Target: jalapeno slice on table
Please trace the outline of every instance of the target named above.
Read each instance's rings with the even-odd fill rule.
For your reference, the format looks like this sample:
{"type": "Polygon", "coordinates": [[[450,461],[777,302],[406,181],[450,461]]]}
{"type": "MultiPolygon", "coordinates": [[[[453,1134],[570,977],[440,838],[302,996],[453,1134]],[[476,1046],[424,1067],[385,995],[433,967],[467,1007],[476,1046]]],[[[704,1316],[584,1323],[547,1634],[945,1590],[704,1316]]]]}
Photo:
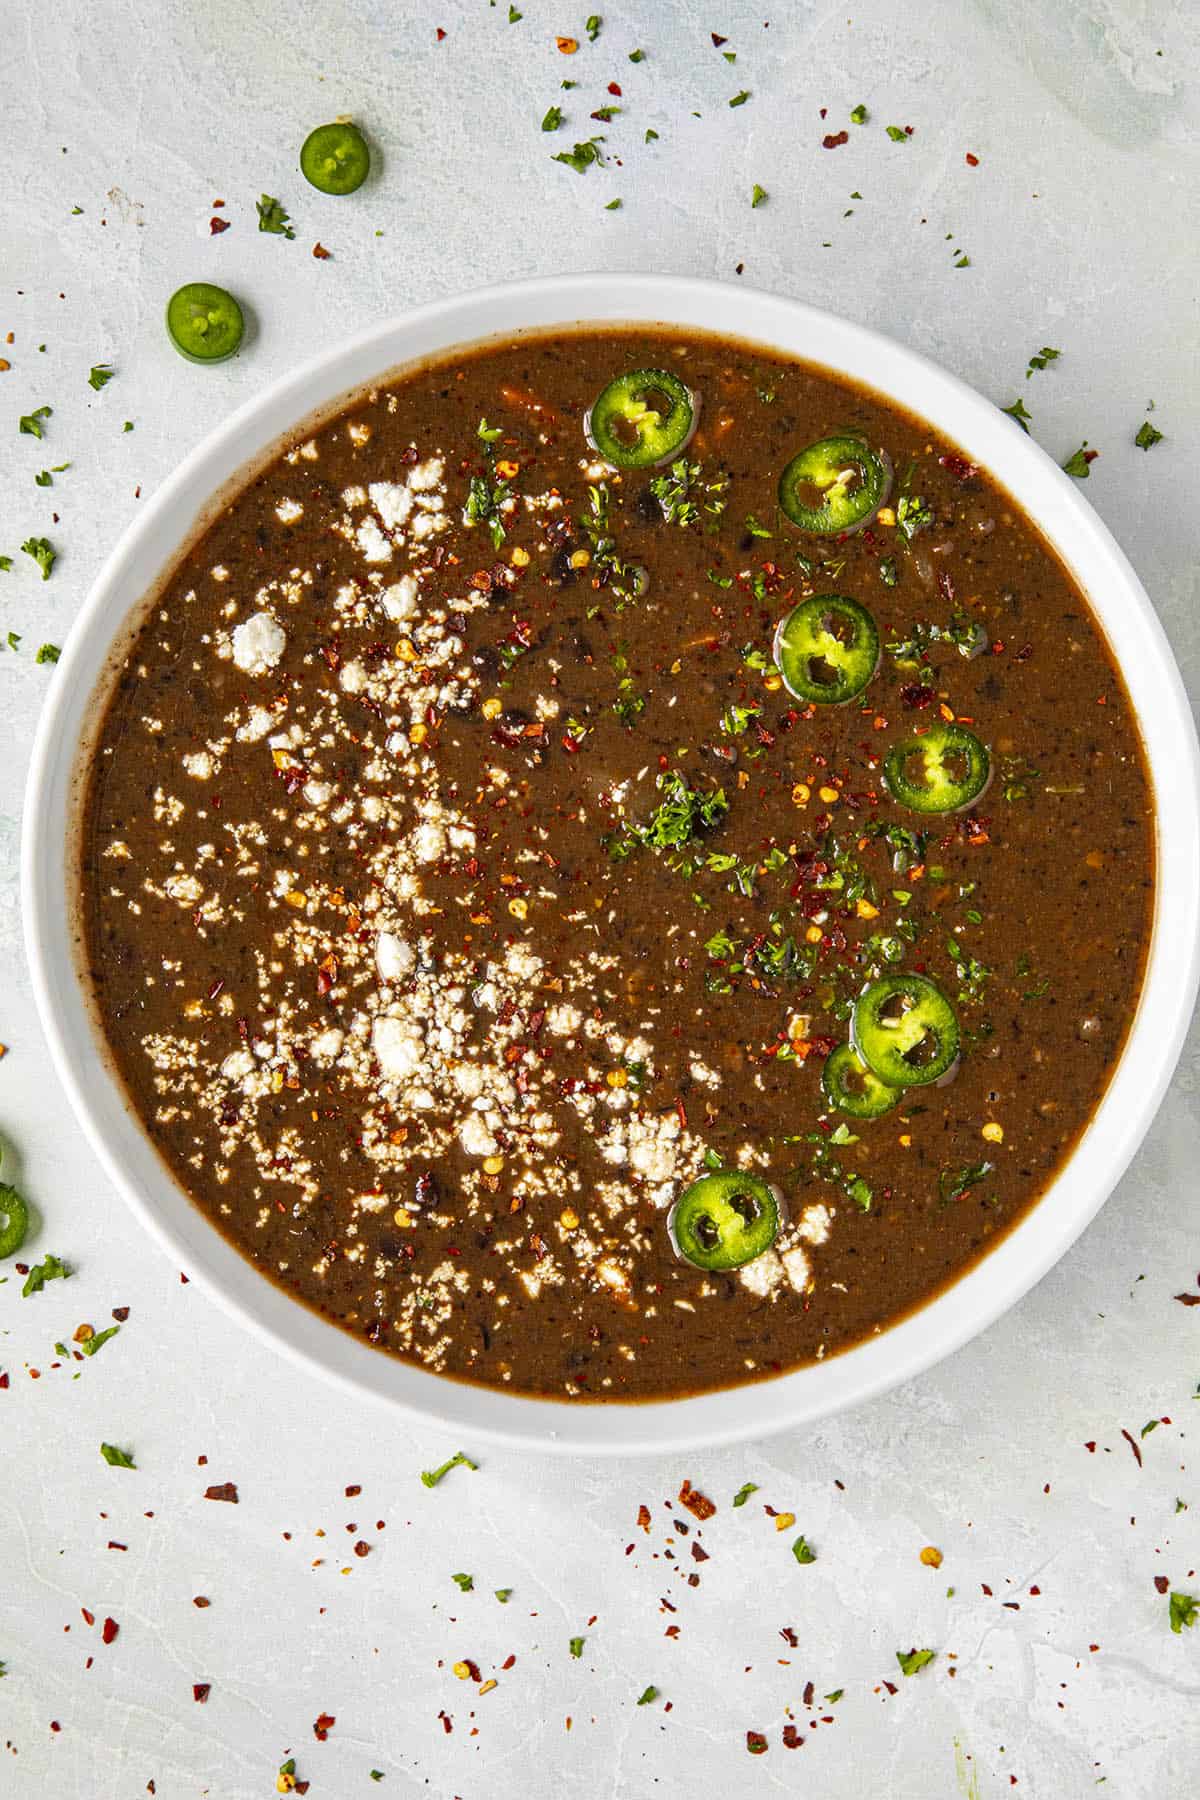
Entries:
{"type": "Polygon", "coordinates": [[[837,435],[815,442],[799,452],[784,469],[778,488],[779,505],[790,520],[803,531],[823,535],[848,533],[863,529],[887,498],[892,478],[891,462],[884,450],[871,450],[863,440],[849,435],[837,435]]]}
{"type": "Polygon", "coordinates": [[[336,196],[347,195],[357,190],[366,179],[370,166],[370,151],[362,132],[352,122],[340,121],[317,126],[306,138],[300,152],[300,169],[307,181],[321,192],[336,196]]]}
{"type": "Polygon", "coordinates": [[[863,691],[877,670],[880,654],[879,634],[870,613],[854,599],[836,594],[821,594],[802,601],[778,626],[773,649],[774,658],[789,692],[808,703],[836,705],[845,704],[863,691]]]}
{"type": "Polygon", "coordinates": [[[882,1083],[893,1088],[928,1085],[940,1079],[953,1066],[959,1052],[960,1032],[953,1007],[933,981],[919,974],[896,971],[869,985],[856,1001],[851,1022],[851,1043],[859,1058],[882,1083]]]}
{"type": "Polygon", "coordinates": [[[585,420],[585,433],[601,457],[621,469],[643,468],[665,463],[682,451],[694,433],[699,403],[690,389],[673,373],[659,369],[639,369],[617,377],[600,392],[585,420]]]}
{"type": "Polygon", "coordinates": [[[830,1107],[857,1119],[873,1119],[883,1116],[896,1105],[900,1097],[898,1090],[881,1080],[862,1060],[852,1044],[844,1044],[837,1047],[826,1060],[821,1077],[822,1090],[830,1107]]]}
{"type": "Polygon", "coordinates": [[[780,1205],[776,1190],[760,1177],[737,1170],[712,1172],[698,1179],[676,1199],[668,1216],[668,1229],[678,1253],[692,1265],[707,1272],[731,1271],[757,1258],[772,1246],[781,1224],[780,1205]]]}
{"type": "Polygon", "coordinates": [[[27,1234],[29,1222],[26,1203],[11,1185],[0,1183],[0,1219],[4,1220],[0,1228],[0,1260],[10,1257],[19,1250],[27,1234]]]}
{"type": "Polygon", "coordinates": [[[884,776],[889,791],[900,804],[922,813],[943,813],[961,810],[973,804],[985,790],[991,774],[990,754],[985,746],[974,734],[956,723],[938,722],[892,748],[884,758],[884,776]]]}
{"type": "Polygon", "coordinates": [[[244,333],[244,319],[240,305],[234,297],[221,287],[205,282],[196,282],[183,285],[171,296],[166,308],[166,327],[172,342],[181,355],[194,362],[217,362],[232,356],[241,344],[244,333]]]}

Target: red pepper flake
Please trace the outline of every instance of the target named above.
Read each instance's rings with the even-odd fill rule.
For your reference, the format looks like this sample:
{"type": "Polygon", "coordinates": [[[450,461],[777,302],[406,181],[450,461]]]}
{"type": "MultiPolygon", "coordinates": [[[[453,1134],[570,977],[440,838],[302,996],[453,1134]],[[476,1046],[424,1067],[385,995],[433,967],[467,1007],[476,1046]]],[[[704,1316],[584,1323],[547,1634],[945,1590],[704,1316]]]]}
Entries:
{"type": "Polygon", "coordinates": [[[938,457],[939,464],[958,481],[965,481],[978,473],[978,467],[965,458],[953,453],[949,453],[938,457]]]}
{"type": "Polygon", "coordinates": [[[81,1614],[84,1620],[89,1626],[93,1626],[95,1622],[94,1614],[87,1609],[81,1607],[81,1614]]]}
{"type": "Polygon", "coordinates": [[[346,1497],[351,1498],[359,1496],[362,1492],[361,1484],[351,1484],[346,1487],[344,1491],[346,1497]]]}
{"type": "Polygon", "coordinates": [[[650,1529],[651,1519],[651,1514],[649,1508],[643,1503],[638,1506],[637,1523],[648,1535],[650,1529]]]}
{"type": "Polygon", "coordinates": [[[704,1521],[712,1517],[717,1510],[716,1504],[703,1494],[694,1488],[686,1477],[681,1486],[678,1497],[681,1504],[699,1520],[704,1521]]]}
{"type": "Polygon", "coordinates": [[[1096,1450],[1096,1441],[1092,1440],[1093,1441],[1086,1441],[1084,1446],[1088,1451],[1089,1453],[1094,1454],[1096,1450]]]}
{"type": "Polygon", "coordinates": [[[1122,1428],[1122,1435],[1128,1442],[1132,1450],[1139,1467],[1143,1467],[1143,1459],[1138,1444],[1127,1429],[1122,1428]]]}
{"type": "Polygon", "coordinates": [[[111,1550],[115,1550],[123,1552],[127,1551],[128,1547],[126,1544],[118,1542],[114,1540],[109,1540],[106,1547],[111,1550]]]}
{"type": "Polygon", "coordinates": [[[210,1500],[238,1504],[239,1500],[237,1485],[231,1481],[221,1484],[216,1484],[206,1488],[204,1497],[210,1500]]]}
{"type": "Polygon", "coordinates": [[[802,1703],[806,1709],[811,1708],[813,1704],[815,1692],[814,1683],[810,1680],[805,1686],[802,1697],[802,1703]]]}
{"type": "Polygon", "coordinates": [[[10,1383],[8,1372],[0,1373],[0,1390],[4,1390],[9,1389],[10,1383]]]}
{"type": "Polygon", "coordinates": [[[788,1724],[783,1728],[782,1739],[784,1746],[790,1749],[795,1749],[803,1746],[804,1740],[799,1734],[798,1729],[795,1724],[788,1724]]]}
{"type": "Polygon", "coordinates": [[[130,1308],[126,1306],[113,1307],[111,1314],[112,1318],[119,1323],[123,1323],[127,1321],[130,1315],[130,1308]]]}
{"type": "Polygon", "coordinates": [[[50,1730],[54,1733],[60,1733],[62,1728],[60,1722],[56,1720],[51,1720],[50,1725],[50,1730]]]}
{"type": "Polygon", "coordinates": [[[752,1755],[761,1755],[766,1753],[768,1748],[768,1741],[764,1733],[754,1730],[746,1730],[746,1743],[748,1752],[752,1755]]]}
{"type": "Polygon", "coordinates": [[[839,147],[849,141],[849,134],[846,129],[834,134],[827,134],[822,140],[822,147],[828,149],[839,147]]]}
{"type": "Polygon", "coordinates": [[[1167,1593],[1169,1589],[1169,1578],[1160,1574],[1154,1578],[1154,1585],[1157,1592],[1161,1595],[1167,1593]]]}
{"type": "MultiPolygon", "coordinates": [[[[798,1637],[793,1627],[786,1626],[781,1629],[779,1634],[790,1647],[798,1647],[798,1637]]],[[[806,1700],[805,1704],[809,1704],[806,1700]]]]}
{"type": "Polygon", "coordinates": [[[209,227],[210,235],[218,235],[226,231],[230,228],[231,221],[214,216],[210,218],[209,227]]]}
{"type": "Polygon", "coordinates": [[[720,48],[728,41],[727,37],[714,32],[710,34],[713,47],[720,48]]]}
{"type": "Polygon", "coordinates": [[[325,1741],[330,1731],[336,1722],[335,1716],[322,1712],[313,1723],[313,1732],[318,1741],[325,1741]]]}
{"type": "Polygon", "coordinates": [[[435,34],[437,43],[443,42],[446,38],[447,34],[445,30],[439,27],[436,30],[435,34]]]}
{"type": "Polygon", "coordinates": [[[622,92],[622,87],[614,81],[608,84],[607,92],[616,97],[623,97],[622,92]]]}
{"type": "Polygon", "coordinates": [[[452,1733],[453,1729],[453,1724],[451,1719],[443,1710],[439,1712],[438,1717],[442,1723],[444,1731],[448,1735],[452,1733]]]}
{"type": "Polygon", "coordinates": [[[319,242],[313,245],[312,253],[313,257],[319,260],[329,260],[332,253],[319,242]]]}
{"type": "Polygon", "coordinates": [[[111,1644],[118,1635],[119,1627],[116,1621],[110,1617],[105,1617],[102,1628],[102,1641],[106,1646],[111,1644]]]}
{"type": "Polygon", "coordinates": [[[882,1684],[889,1694],[893,1696],[897,1693],[897,1686],[885,1678],[882,1684]]]}
{"type": "Polygon", "coordinates": [[[502,1671],[508,1671],[515,1665],[516,1659],[515,1654],[510,1654],[501,1665],[502,1671]]]}
{"type": "Polygon", "coordinates": [[[966,152],[965,159],[967,165],[973,168],[979,166],[979,158],[971,152],[966,152]]]}
{"type": "Polygon", "coordinates": [[[981,1583],[982,1592],[989,1597],[993,1597],[993,1590],[987,1583],[981,1583]]]}
{"type": "Polygon", "coordinates": [[[193,1598],[193,1605],[199,1609],[207,1609],[211,1604],[210,1599],[203,1595],[198,1595],[193,1598]]]}
{"type": "Polygon", "coordinates": [[[211,1683],[194,1683],[192,1687],[193,1699],[196,1704],[206,1704],[211,1691],[211,1683]]]}
{"type": "Polygon", "coordinates": [[[371,1547],[369,1543],[363,1540],[358,1540],[354,1546],[354,1553],[357,1557],[364,1558],[369,1555],[371,1551],[371,1547]]]}
{"type": "Polygon", "coordinates": [[[1195,1295],[1186,1293],[1182,1293],[1175,1296],[1175,1299],[1180,1303],[1188,1307],[1200,1305],[1200,1294],[1195,1295]]]}

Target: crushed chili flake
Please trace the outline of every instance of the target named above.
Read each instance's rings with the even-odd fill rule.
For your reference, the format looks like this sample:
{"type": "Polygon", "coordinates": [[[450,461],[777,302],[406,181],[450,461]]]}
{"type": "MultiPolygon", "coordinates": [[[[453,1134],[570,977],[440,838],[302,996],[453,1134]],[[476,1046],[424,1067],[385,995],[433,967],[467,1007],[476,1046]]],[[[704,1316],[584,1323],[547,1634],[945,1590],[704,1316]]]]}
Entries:
{"type": "Polygon", "coordinates": [[[693,1488],[689,1480],[685,1478],[681,1486],[678,1497],[680,1503],[696,1517],[702,1521],[711,1518],[717,1510],[716,1504],[703,1494],[693,1488]]]}
{"type": "Polygon", "coordinates": [[[211,1683],[193,1683],[192,1690],[194,1702],[201,1704],[207,1703],[211,1690],[211,1683]]]}
{"type": "Polygon", "coordinates": [[[828,149],[839,147],[849,141],[849,133],[845,129],[837,133],[827,134],[822,140],[822,147],[828,149]]]}
{"type": "Polygon", "coordinates": [[[805,1740],[799,1735],[798,1728],[793,1724],[788,1724],[783,1728],[782,1740],[785,1747],[792,1749],[801,1747],[805,1740]]]}
{"type": "Polygon", "coordinates": [[[762,1732],[747,1729],[746,1736],[747,1751],[753,1755],[760,1755],[766,1753],[768,1746],[768,1740],[762,1732]]]}
{"type": "Polygon", "coordinates": [[[313,1732],[318,1741],[325,1741],[330,1731],[336,1722],[335,1716],[322,1712],[313,1723],[313,1732]]]}
{"type": "Polygon", "coordinates": [[[331,258],[331,252],[318,241],[314,245],[312,251],[313,257],[319,260],[327,260],[331,258]]]}
{"type": "Polygon", "coordinates": [[[1123,1428],[1121,1434],[1128,1442],[1132,1450],[1137,1463],[1139,1467],[1143,1467],[1143,1458],[1139,1447],[1136,1441],[1127,1429],[1123,1428]]]}
{"type": "Polygon", "coordinates": [[[238,1504],[239,1500],[238,1490],[236,1484],[232,1482],[210,1485],[205,1491],[204,1497],[209,1500],[238,1504]]]}
{"type": "Polygon", "coordinates": [[[210,218],[209,225],[210,235],[217,235],[226,231],[230,228],[231,221],[214,216],[210,218]]]}
{"type": "Polygon", "coordinates": [[[193,1605],[199,1609],[206,1609],[212,1604],[208,1597],[201,1595],[193,1596],[193,1605]]]}
{"type": "Polygon", "coordinates": [[[1168,1592],[1170,1583],[1168,1577],[1160,1575],[1154,1578],[1154,1585],[1156,1590],[1160,1595],[1168,1592]]]}
{"type": "Polygon", "coordinates": [[[117,1636],[120,1628],[117,1622],[112,1617],[105,1617],[102,1628],[102,1641],[106,1646],[111,1644],[117,1636]]]}

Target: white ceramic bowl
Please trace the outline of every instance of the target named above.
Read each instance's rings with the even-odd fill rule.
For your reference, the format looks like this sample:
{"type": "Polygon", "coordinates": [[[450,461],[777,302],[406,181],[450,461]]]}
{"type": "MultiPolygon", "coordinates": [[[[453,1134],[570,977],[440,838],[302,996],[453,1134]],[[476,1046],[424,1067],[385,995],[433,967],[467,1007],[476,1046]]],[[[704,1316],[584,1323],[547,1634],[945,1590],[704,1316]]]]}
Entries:
{"type": "Polygon", "coordinates": [[[39,728],[27,793],[22,904],[36,998],[59,1075],[94,1151],[148,1233],[241,1322],[309,1370],[447,1428],[466,1446],[485,1440],[564,1451],[626,1453],[675,1449],[763,1436],[851,1406],[915,1375],[978,1333],[1014,1303],[1059,1259],[1097,1211],[1132,1158],[1160,1103],[1181,1047],[1197,988],[1200,803],[1197,746],[1180,676],[1146,594],[1122,553],[1069,477],[992,404],[922,357],[870,331],[809,307],[747,289],[677,277],[570,276],[501,286],[427,306],[366,332],[289,375],[246,404],[185,458],[109,556],[69,637],[39,728]],[[546,1402],[447,1380],[372,1350],[287,1297],[236,1252],[182,1193],[140,1129],[99,1051],[75,960],[71,932],[69,835],[73,776],[99,681],[131,615],[130,598],[145,594],[176,555],[219,489],[305,418],[400,365],[479,339],[584,322],[657,321],[724,332],[808,359],[878,390],[929,421],[1003,484],[1054,544],[1091,600],[1127,681],[1144,735],[1157,801],[1158,901],[1146,981],[1126,1048],[1106,1096],[1071,1158],[1039,1204],[981,1263],[938,1298],[879,1337],[824,1362],[765,1382],[700,1397],[644,1404],[546,1402]]]}

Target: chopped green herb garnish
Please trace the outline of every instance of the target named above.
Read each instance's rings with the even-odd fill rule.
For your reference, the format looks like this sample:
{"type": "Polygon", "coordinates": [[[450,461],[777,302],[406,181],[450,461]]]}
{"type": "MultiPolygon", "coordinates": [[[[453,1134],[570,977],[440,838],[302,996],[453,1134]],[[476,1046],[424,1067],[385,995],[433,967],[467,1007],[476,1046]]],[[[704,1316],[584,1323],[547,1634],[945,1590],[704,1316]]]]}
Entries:
{"type": "Polygon", "coordinates": [[[1044,346],[1040,351],[1031,356],[1026,372],[1026,380],[1030,377],[1035,370],[1044,370],[1050,363],[1060,357],[1061,353],[1058,349],[1044,346]]]}
{"type": "Polygon", "coordinates": [[[35,660],[38,665],[55,664],[59,661],[61,653],[60,647],[52,643],[47,642],[42,644],[37,650],[35,660]]]}
{"type": "Polygon", "coordinates": [[[914,1675],[934,1660],[936,1652],[931,1649],[911,1649],[908,1653],[896,1652],[896,1658],[903,1675],[907,1677],[914,1675]]]}
{"type": "Polygon", "coordinates": [[[114,378],[115,372],[111,365],[100,364],[92,367],[89,374],[88,383],[95,391],[100,391],[114,378]]]}
{"type": "Polygon", "coordinates": [[[755,183],[752,189],[751,204],[753,210],[762,205],[768,197],[767,190],[757,183],[755,183]]]}
{"type": "Polygon", "coordinates": [[[865,104],[860,103],[853,108],[849,114],[851,122],[857,125],[861,125],[865,123],[869,116],[868,110],[865,104]]]}
{"type": "Polygon", "coordinates": [[[105,1462],[110,1466],[133,1470],[137,1467],[132,1455],[127,1451],[115,1445],[103,1441],[100,1446],[100,1452],[105,1462]]]}
{"type": "Polygon", "coordinates": [[[43,1290],[48,1281],[69,1278],[73,1272],[59,1257],[51,1253],[46,1256],[41,1263],[33,1265],[26,1276],[21,1292],[23,1297],[28,1297],[43,1290]]]}
{"type": "Polygon", "coordinates": [[[965,1165],[957,1169],[943,1169],[938,1176],[939,1197],[944,1204],[949,1204],[961,1198],[987,1178],[993,1171],[994,1166],[990,1161],[984,1160],[972,1165],[965,1165]]]}
{"type": "Polygon", "coordinates": [[[30,415],[24,415],[19,418],[19,433],[29,435],[41,440],[45,435],[42,426],[42,421],[52,416],[53,410],[48,404],[35,409],[30,415]]]}
{"type": "Polygon", "coordinates": [[[603,165],[603,156],[598,147],[605,139],[600,135],[574,145],[571,151],[556,154],[552,160],[562,163],[580,173],[584,172],[594,164],[603,165]]]}
{"type": "Polygon", "coordinates": [[[286,209],[277,198],[263,194],[256,203],[259,230],[266,233],[284,236],[289,239],[295,239],[295,232],[286,209]]]}
{"type": "Polygon", "coordinates": [[[637,1706],[643,1706],[651,1703],[658,1697],[659,1691],[656,1686],[652,1685],[646,1687],[637,1700],[637,1706]]]}
{"type": "Polygon", "coordinates": [[[644,141],[646,144],[659,139],[659,133],[652,128],[647,128],[644,137],[644,141]]]}
{"type": "Polygon", "coordinates": [[[85,1356],[93,1357],[103,1345],[117,1334],[120,1329],[119,1325],[114,1325],[81,1342],[78,1347],[85,1356]]]}
{"type": "Polygon", "coordinates": [[[823,1696],[826,1701],[831,1704],[835,1703],[843,1697],[844,1689],[839,1688],[828,1693],[823,1696]]]}
{"type": "Polygon", "coordinates": [[[464,1453],[460,1451],[435,1470],[422,1471],[420,1477],[422,1484],[428,1488],[434,1488],[450,1471],[459,1466],[464,1466],[474,1471],[480,1466],[464,1453]]]}
{"type": "Polygon", "coordinates": [[[1157,1419],[1151,1419],[1144,1424],[1139,1433],[1139,1437],[1144,1440],[1146,1436],[1158,1428],[1160,1421],[1157,1419]]]}
{"type": "Polygon", "coordinates": [[[589,40],[595,42],[600,33],[602,22],[602,16],[592,13],[586,20],[585,27],[589,40]]]}
{"type": "Polygon", "coordinates": [[[628,60],[632,63],[637,64],[645,60],[647,54],[644,50],[639,48],[628,54],[628,60]]]}
{"type": "Polygon", "coordinates": [[[453,1574],[451,1578],[463,1593],[473,1591],[474,1583],[472,1574],[459,1572],[453,1574]]]}
{"type": "Polygon", "coordinates": [[[1078,479],[1087,479],[1090,474],[1090,464],[1098,453],[1088,451],[1087,440],[1084,440],[1079,449],[1062,465],[1064,472],[1078,479]]]}
{"type": "Polygon", "coordinates": [[[134,423],[130,420],[126,420],[123,425],[122,429],[124,433],[131,433],[134,429],[134,423]]]}
{"type": "Polygon", "coordinates": [[[503,1588],[494,1590],[495,1599],[502,1604],[507,1604],[514,1590],[510,1588],[503,1588]]]}
{"type": "Polygon", "coordinates": [[[1011,405],[999,409],[1021,426],[1022,430],[1028,434],[1029,426],[1032,416],[1027,410],[1022,399],[1018,397],[1011,405]]]}
{"type": "Polygon", "coordinates": [[[523,14],[517,9],[515,5],[509,4],[508,21],[510,24],[518,22],[523,18],[523,14]]]}
{"type": "Polygon", "coordinates": [[[13,560],[11,556],[7,555],[0,555],[0,572],[6,572],[11,571],[13,564],[13,560]]]}
{"type": "Polygon", "coordinates": [[[1155,444],[1162,440],[1164,435],[1152,425],[1150,421],[1146,420],[1139,429],[1134,439],[1135,445],[1146,451],[1155,444]]]}
{"type": "Polygon", "coordinates": [[[1194,1628],[1200,1615],[1200,1599],[1179,1591],[1171,1591],[1169,1599],[1169,1614],[1170,1628],[1173,1633],[1181,1634],[1183,1627],[1194,1628]]]}
{"type": "Polygon", "coordinates": [[[574,1636],[569,1641],[569,1652],[572,1658],[577,1659],[581,1657],[585,1640],[583,1636],[574,1636]]]}
{"type": "Polygon", "coordinates": [[[904,128],[889,124],[886,128],[887,135],[893,141],[900,142],[907,141],[909,134],[904,128]]]}
{"type": "Polygon", "coordinates": [[[735,1508],[744,1506],[751,1494],[758,1491],[759,1484],[747,1481],[737,1492],[733,1498],[732,1504],[735,1508]]]}
{"type": "Polygon", "coordinates": [[[621,208],[623,202],[619,197],[612,200],[605,205],[605,210],[617,210],[621,208]]]}
{"type": "Polygon", "coordinates": [[[541,128],[543,132],[550,132],[558,129],[562,125],[564,116],[561,109],[556,105],[551,105],[542,119],[541,128]]]}
{"type": "Polygon", "coordinates": [[[802,1533],[794,1542],[792,1546],[792,1553],[796,1561],[803,1565],[812,1563],[817,1560],[816,1555],[802,1533]]]}
{"type": "Polygon", "coordinates": [[[897,527],[905,541],[910,542],[921,531],[929,527],[933,522],[933,511],[922,497],[909,494],[901,494],[896,511],[897,527]]]}
{"type": "Polygon", "coordinates": [[[731,98],[728,103],[731,108],[738,107],[746,103],[751,96],[750,90],[741,90],[738,94],[731,98]]]}
{"type": "Polygon", "coordinates": [[[58,556],[48,539],[30,537],[21,546],[22,552],[30,556],[40,567],[43,580],[48,580],[58,556]]]}

